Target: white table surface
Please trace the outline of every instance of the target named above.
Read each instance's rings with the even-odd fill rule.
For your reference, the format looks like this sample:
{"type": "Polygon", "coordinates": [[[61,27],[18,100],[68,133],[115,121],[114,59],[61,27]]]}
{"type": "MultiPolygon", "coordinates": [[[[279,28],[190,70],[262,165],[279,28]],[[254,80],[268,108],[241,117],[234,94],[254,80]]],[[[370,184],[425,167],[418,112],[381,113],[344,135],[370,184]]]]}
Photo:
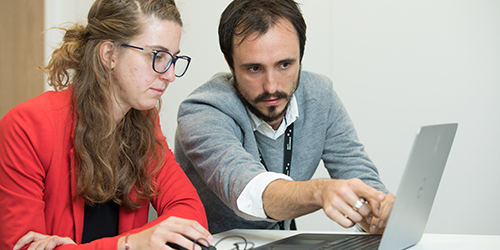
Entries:
{"type": "MultiPolygon", "coordinates": [[[[418,244],[410,248],[412,250],[444,250],[451,249],[455,250],[459,249],[476,250],[500,250],[500,235],[475,235],[453,234],[424,234],[422,238],[418,244]]],[[[223,238],[229,236],[242,236],[249,242],[253,242],[255,247],[263,245],[273,241],[299,233],[318,233],[313,231],[291,231],[269,230],[244,230],[238,229],[228,231],[214,235],[214,245],[223,238]]],[[[232,237],[218,243],[216,246],[218,250],[226,250],[235,249],[234,242],[243,242],[242,238],[232,237]]],[[[243,244],[240,244],[240,250],[243,250],[243,244]]],[[[328,232],[329,233],[335,234],[335,232],[328,232]]],[[[337,232],[341,234],[346,232],[337,232]]],[[[326,232],[319,232],[322,233],[328,233],[326,232]]]]}

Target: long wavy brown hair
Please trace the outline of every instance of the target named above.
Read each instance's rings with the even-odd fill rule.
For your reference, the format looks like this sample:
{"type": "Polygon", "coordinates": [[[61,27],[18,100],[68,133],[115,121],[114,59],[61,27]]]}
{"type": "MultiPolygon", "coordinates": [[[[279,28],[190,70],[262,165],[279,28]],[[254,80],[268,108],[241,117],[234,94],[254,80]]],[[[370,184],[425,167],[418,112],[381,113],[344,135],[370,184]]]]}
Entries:
{"type": "Polygon", "coordinates": [[[180,15],[174,0],[97,0],[89,10],[87,26],[76,24],[72,27],[65,29],[62,46],[55,50],[48,65],[42,69],[48,74],[48,82],[57,92],[71,86],[72,100],[76,117],[76,122],[74,135],[75,155],[77,170],[77,195],[83,197],[87,204],[103,203],[112,200],[119,205],[129,209],[136,209],[141,206],[141,201],[147,200],[156,195],[154,175],[162,165],[165,151],[158,138],[161,132],[156,125],[161,101],[157,104],[157,108],[145,111],[136,110],[132,108],[118,124],[114,121],[113,104],[115,100],[113,90],[113,78],[108,66],[104,64],[99,52],[101,43],[111,41],[116,44],[127,43],[143,31],[144,20],[149,17],[173,21],[182,26],[180,15]],[[132,199],[131,192],[136,199],[132,199]]]}

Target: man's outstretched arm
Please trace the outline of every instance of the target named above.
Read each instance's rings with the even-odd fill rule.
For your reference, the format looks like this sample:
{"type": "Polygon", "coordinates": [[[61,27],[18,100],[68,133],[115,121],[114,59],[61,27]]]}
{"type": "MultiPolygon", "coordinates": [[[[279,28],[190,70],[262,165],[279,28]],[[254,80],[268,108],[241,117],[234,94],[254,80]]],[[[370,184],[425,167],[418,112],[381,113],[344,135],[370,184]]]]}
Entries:
{"type": "Polygon", "coordinates": [[[286,220],[296,218],[315,211],[322,208],[327,216],[338,223],[342,226],[347,228],[364,221],[368,218],[379,218],[382,212],[382,204],[386,196],[383,192],[377,190],[367,185],[359,179],[351,179],[347,180],[339,179],[315,179],[306,181],[299,181],[277,180],[270,183],[265,190],[263,194],[263,204],[265,212],[267,216],[276,220],[286,220]],[[368,203],[357,210],[353,206],[362,198],[368,203]]]}

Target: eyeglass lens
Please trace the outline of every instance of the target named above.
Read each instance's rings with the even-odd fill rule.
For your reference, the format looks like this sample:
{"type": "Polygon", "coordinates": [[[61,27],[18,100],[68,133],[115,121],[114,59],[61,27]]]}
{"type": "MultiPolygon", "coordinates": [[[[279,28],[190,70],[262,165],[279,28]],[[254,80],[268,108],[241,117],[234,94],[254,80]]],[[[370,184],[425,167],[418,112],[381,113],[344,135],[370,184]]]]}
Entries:
{"type": "MultiPolygon", "coordinates": [[[[163,52],[158,52],[155,59],[154,66],[155,71],[160,72],[165,72],[171,66],[173,59],[171,55],[167,53],[163,52]]],[[[181,57],[177,57],[177,59],[174,64],[174,68],[175,74],[178,77],[182,76],[185,72],[187,69],[189,62],[187,58],[181,57]]]]}

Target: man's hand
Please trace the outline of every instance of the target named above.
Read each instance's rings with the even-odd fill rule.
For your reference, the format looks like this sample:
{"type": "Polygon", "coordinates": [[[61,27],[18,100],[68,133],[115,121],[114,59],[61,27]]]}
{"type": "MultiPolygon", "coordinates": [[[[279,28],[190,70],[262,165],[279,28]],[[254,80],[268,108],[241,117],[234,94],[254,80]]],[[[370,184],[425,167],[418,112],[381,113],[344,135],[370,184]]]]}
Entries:
{"type": "Polygon", "coordinates": [[[381,214],[381,204],[384,200],[385,196],[382,192],[375,189],[367,185],[359,179],[340,180],[328,179],[315,194],[315,198],[321,203],[325,213],[328,217],[335,221],[345,228],[351,227],[360,222],[366,221],[366,218],[378,218],[381,214]],[[359,199],[363,199],[366,203],[358,209],[354,208],[359,199]]]}
{"type": "Polygon", "coordinates": [[[338,223],[342,226],[347,228],[371,218],[373,223],[379,222],[373,219],[385,214],[382,210],[382,204],[386,197],[383,192],[377,190],[367,185],[359,179],[351,179],[347,180],[339,179],[315,179],[307,181],[297,181],[277,180],[270,183],[265,190],[263,194],[263,201],[264,209],[268,217],[278,220],[286,220],[298,217],[315,211],[322,208],[327,216],[338,223]],[[367,203],[357,210],[354,207],[357,201],[363,198],[367,203]]]}
{"type": "Polygon", "coordinates": [[[384,199],[381,204],[381,214],[378,218],[376,217],[370,217],[372,216],[366,217],[365,221],[359,223],[365,231],[370,233],[373,234],[381,234],[383,233],[390,215],[395,199],[395,198],[394,194],[390,193],[388,193],[384,199]]]}

